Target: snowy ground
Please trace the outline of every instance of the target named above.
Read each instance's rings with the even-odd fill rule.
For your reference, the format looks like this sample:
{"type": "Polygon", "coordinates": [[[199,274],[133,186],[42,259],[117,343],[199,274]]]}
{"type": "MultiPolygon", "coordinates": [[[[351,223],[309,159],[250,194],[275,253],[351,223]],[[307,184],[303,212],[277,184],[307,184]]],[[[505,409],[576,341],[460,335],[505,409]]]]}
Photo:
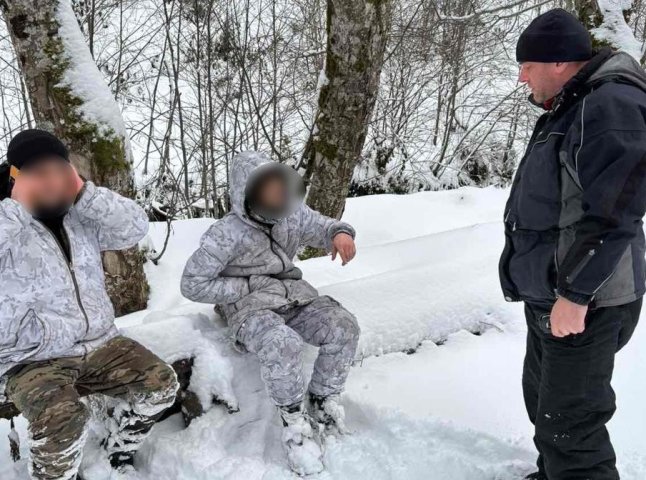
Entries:
{"type": "MultiPolygon", "coordinates": [[[[359,256],[345,269],[325,258],[300,263],[306,275],[323,293],[335,296],[356,313],[362,326],[361,359],[353,369],[344,399],[353,435],[328,442],[326,454],[327,472],[317,477],[323,480],[417,480],[518,480],[531,469],[534,459],[530,428],[524,411],[520,385],[525,330],[520,306],[502,302],[497,283],[497,262],[502,240],[500,218],[506,191],[463,189],[456,191],[397,196],[366,197],[349,201],[346,217],[358,229],[359,256]]],[[[223,406],[214,407],[185,430],[176,416],[161,424],[138,457],[139,479],[182,480],[279,480],[292,478],[279,445],[280,424],[261,384],[257,362],[249,356],[240,355],[228,346],[226,329],[208,306],[192,304],[180,297],[178,281],[184,263],[210,222],[199,220],[176,223],[167,254],[158,266],[147,266],[152,289],[150,309],[118,320],[126,333],[147,343],[169,361],[194,352],[200,357],[193,388],[204,400],[214,395],[241,411],[230,415],[223,406]]],[[[646,327],[640,326],[633,341],[619,357],[615,383],[620,409],[611,426],[624,480],[646,479],[646,436],[642,435],[646,422],[642,399],[646,396],[646,382],[640,382],[646,363],[646,327]]],[[[8,431],[7,422],[0,422],[0,478],[10,480],[27,479],[25,461],[12,465],[3,439],[8,431]]],[[[109,479],[100,451],[90,441],[84,464],[87,480],[109,479]]],[[[155,224],[151,233],[154,243],[161,247],[165,226],[155,224]]],[[[17,427],[25,439],[24,420],[17,427]]],[[[308,368],[316,351],[310,350],[308,368]]]]}

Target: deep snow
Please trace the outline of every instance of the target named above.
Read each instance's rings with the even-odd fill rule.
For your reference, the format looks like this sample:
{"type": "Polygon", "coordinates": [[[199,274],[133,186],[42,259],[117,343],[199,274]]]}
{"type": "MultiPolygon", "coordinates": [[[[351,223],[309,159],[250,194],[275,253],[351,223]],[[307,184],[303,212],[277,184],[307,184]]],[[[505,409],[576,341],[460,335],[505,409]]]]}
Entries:
{"type": "MultiPolygon", "coordinates": [[[[518,480],[531,469],[534,458],[530,428],[524,412],[520,384],[525,331],[521,306],[506,304],[500,296],[497,279],[497,258],[502,245],[500,217],[507,191],[469,189],[399,196],[382,195],[349,200],[345,218],[357,227],[359,256],[345,268],[325,257],[300,263],[307,277],[324,293],[337,297],[357,314],[363,330],[360,359],[352,370],[344,400],[353,435],[328,441],[326,455],[327,472],[315,478],[326,479],[518,480]]],[[[158,266],[146,266],[152,289],[149,310],[118,319],[125,333],[141,340],[169,361],[196,352],[199,362],[192,388],[204,400],[214,395],[240,411],[230,415],[224,406],[215,406],[186,430],[175,416],[159,426],[138,457],[139,475],[125,478],[158,479],[182,479],[273,480],[295,478],[288,470],[279,442],[281,426],[260,380],[257,361],[230,348],[226,329],[209,306],[189,303],[179,294],[179,277],[184,264],[211,220],[176,221],[167,253],[158,266]]],[[[646,424],[646,412],[641,401],[646,395],[646,384],[638,382],[646,365],[646,352],[638,347],[646,343],[646,331],[640,326],[634,340],[619,357],[615,384],[619,399],[619,412],[611,425],[623,478],[629,480],[646,479],[646,438],[641,434],[646,424]]],[[[27,479],[25,460],[13,466],[8,458],[8,422],[0,422],[0,478],[10,480],[27,479]]],[[[84,463],[87,480],[110,479],[101,451],[90,441],[84,463]]],[[[158,224],[151,229],[152,242],[161,247],[166,225],[158,224]]],[[[306,369],[310,367],[316,351],[309,349],[306,369]]],[[[25,440],[25,422],[21,420],[17,427],[25,440]]]]}

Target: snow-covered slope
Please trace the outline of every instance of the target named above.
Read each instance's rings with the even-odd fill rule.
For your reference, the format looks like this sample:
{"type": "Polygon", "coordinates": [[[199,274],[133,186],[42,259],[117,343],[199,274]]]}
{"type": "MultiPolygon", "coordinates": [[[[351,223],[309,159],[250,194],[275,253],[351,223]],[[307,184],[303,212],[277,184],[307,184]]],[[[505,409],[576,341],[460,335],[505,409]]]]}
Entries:
{"type": "MultiPolygon", "coordinates": [[[[502,243],[500,218],[507,192],[493,189],[463,189],[455,191],[350,199],[345,218],[357,227],[359,254],[354,262],[343,268],[326,257],[300,263],[306,275],[323,293],[335,296],[356,313],[362,326],[361,359],[352,371],[344,399],[353,435],[328,443],[326,454],[327,472],[316,478],[342,480],[489,480],[518,480],[531,469],[534,459],[530,427],[524,412],[520,383],[525,331],[520,306],[505,304],[498,290],[497,262],[502,243]]],[[[257,362],[250,356],[240,355],[229,346],[226,329],[209,306],[190,303],[179,294],[179,279],[183,265],[211,221],[197,220],[175,223],[167,252],[158,266],[146,266],[152,287],[150,309],[118,320],[125,332],[146,343],[169,361],[191,352],[200,354],[193,388],[202,399],[215,395],[240,411],[230,415],[223,406],[214,407],[185,430],[179,418],[171,418],[158,427],[138,458],[139,479],[178,479],[279,480],[292,478],[279,446],[280,424],[260,380],[257,362]]],[[[640,327],[635,338],[619,358],[616,382],[620,411],[611,425],[624,480],[646,479],[646,438],[640,434],[646,424],[646,413],[641,401],[646,395],[646,385],[635,384],[646,366],[646,332],[640,327]]],[[[109,478],[100,450],[90,442],[84,464],[86,479],[97,480],[109,478]]],[[[0,478],[10,480],[27,479],[25,461],[13,466],[8,459],[8,448],[0,441],[0,478]]],[[[151,239],[159,248],[163,243],[165,224],[152,226],[151,239]]],[[[25,421],[19,421],[18,429],[25,439],[25,421]]],[[[8,429],[5,421],[1,423],[0,440],[8,429]]],[[[309,370],[316,351],[309,350],[309,370]]]]}

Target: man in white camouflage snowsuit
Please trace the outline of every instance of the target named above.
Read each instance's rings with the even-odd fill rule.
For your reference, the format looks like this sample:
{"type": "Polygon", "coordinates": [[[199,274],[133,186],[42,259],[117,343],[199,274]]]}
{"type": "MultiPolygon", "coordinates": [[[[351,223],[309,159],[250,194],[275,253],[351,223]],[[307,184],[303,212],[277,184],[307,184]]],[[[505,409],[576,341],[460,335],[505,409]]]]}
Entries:
{"type": "Polygon", "coordinates": [[[285,426],[284,441],[290,465],[297,473],[308,474],[321,470],[320,449],[312,445],[311,440],[315,435],[309,426],[310,417],[331,429],[344,432],[343,411],[336,398],[342,391],[356,351],[360,331],[355,317],[332,298],[319,295],[315,288],[302,279],[302,272],[292,263],[297,251],[303,245],[326,249],[340,255],[345,265],[355,254],[354,229],[347,224],[321,215],[303,204],[303,181],[294,170],[284,165],[270,161],[265,155],[248,151],[237,156],[232,163],[230,193],[232,212],[213,225],[202,238],[200,247],[187,262],[182,281],[182,293],[191,300],[216,304],[227,320],[237,343],[258,356],[261,364],[261,373],[271,398],[280,408],[285,426]],[[304,407],[305,389],[302,375],[304,342],[320,348],[309,387],[308,406],[309,416],[304,407]],[[297,459],[308,451],[317,453],[310,463],[305,465],[297,459]]]}
{"type": "Polygon", "coordinates": [[[120,469],[131,469],[134,452],[148,434],[156,416],[173,404],[178,385],[174,371],[152,353],[134,341],[121,336],[114,324],[114,309],[106,292],[101,251],[133,247],[147,233],[148,221],[145,212],[134,202],[82,179],[69,162],[68,151],[58,138],[42,130],[28,130],[17,135],[8,146],[8,163],[1,165],[3,180],[0,208],[0,403],[7,396],[29,422],[31,461],[29,470],[33,479],[71,480],[76,478],[86,437],[89,413],[79,397],[84,393],[99,393],[122,399],[122,405],[111,419],[114,423],[106,446],[112,465],[120,469]]]}

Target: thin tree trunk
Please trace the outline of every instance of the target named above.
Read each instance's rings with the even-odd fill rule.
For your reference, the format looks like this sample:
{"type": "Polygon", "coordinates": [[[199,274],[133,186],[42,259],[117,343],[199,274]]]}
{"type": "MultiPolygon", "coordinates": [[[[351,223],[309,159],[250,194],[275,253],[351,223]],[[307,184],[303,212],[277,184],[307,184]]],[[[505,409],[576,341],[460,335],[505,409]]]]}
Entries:
{"type": "MultiPolygon", "coordinates": [[[[70,0],[0,0],[0,4],[23,75],[36,124],[53,132],[65,141],[70,148],[72,160],[81,174],[132,199],[135,194],[130,147],[119,108],[93,60],[73,12],[70,0]]],[[[125,251],[107,252],[104,256],[107,288],[118,315],[144,309],[147,303],[148,287],[143,270],[143,255],[136,248],[125,251]]]]}
{"type": "Polygon", "coordinates": [[[377,94],[392,17],[392,0],[327,0],[327,43],[325,79],[321,87],[314,130],[306,157],[308,161],[306,177],[311,180],[307,204],[329,216],[339,218],[343,212],[354,169],[358,162],[364,145],[377,94]]]}

